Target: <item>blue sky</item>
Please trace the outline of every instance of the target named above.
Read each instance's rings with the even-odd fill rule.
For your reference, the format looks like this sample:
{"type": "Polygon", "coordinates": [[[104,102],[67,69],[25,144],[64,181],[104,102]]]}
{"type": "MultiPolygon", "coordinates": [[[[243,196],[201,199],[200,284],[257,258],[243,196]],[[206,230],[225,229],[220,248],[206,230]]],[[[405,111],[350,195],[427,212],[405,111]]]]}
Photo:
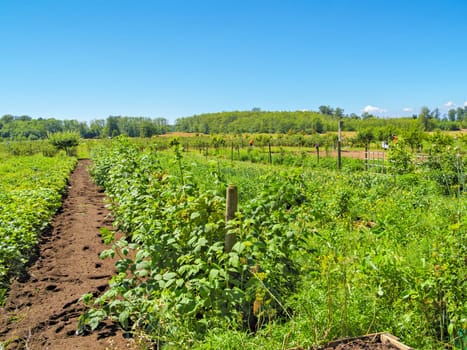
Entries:
{"type": "Polygon", "coordinates": [[[441,112],[467,104],[467,1],[463,0],[386,0],[152,0],[0,0],[0,115],[7,114],[82,120],[103,119],[110,115],[165,117],[171,122],[180,117],[207,112],[246,110],[258,107],[264,110],[317,110],[320,105],[343,108],[346,113],[360,114],[365,111],[381,116],[401,116],[419,112],[421,107],[439,108],[441,112]]]}

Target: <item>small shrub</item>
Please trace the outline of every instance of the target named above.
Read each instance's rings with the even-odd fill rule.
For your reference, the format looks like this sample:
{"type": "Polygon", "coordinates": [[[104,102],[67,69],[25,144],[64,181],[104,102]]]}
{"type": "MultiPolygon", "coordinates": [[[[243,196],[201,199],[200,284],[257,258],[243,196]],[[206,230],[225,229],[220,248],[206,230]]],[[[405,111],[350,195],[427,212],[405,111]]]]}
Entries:
{"type": "Polygon", "coordinates": [[[55,147],[59,150],[64,150],[68,156],[76,156],[76,147],[79,145],[80,137],[79,133],[73,132],[59,132],[61,133],[48,134],[49,142],[55,147]]]}

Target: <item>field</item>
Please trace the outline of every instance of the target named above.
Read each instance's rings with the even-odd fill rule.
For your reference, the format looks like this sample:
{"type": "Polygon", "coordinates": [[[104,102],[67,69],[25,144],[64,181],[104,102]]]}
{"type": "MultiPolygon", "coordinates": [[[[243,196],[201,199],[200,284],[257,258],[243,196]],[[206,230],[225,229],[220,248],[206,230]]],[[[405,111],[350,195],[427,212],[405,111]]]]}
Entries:
{"type": "MultiPolygon", "coordinates": [[[[91,171],[94,181],[105,190],[115,229],[102,226],[100,236],[108,245],[101,253],[101,258],[113,259],[116,270],[108,283],[97,291],[91,290],[81,296],[78,332],[83,335],[106,330],[110,321],[116,322],[133,338],[133,346],[170,349],[190,348],[199,349],[315,349],[334,339],[383,332],[394,334],[404,343],[418,349],[463,348],[467,326],[467,252],[465,183],[463,157],[458,149],[440,139],[438,144],[431,144],[430,152],[421,163],[403,142],[393,146],[383,170],[366,166],[362,159],[345,159],[341,171],[337,170],[332,145],[318,157],[313,145],[272,144],[257,137],[254,146],[241,145],[245,140],[204,139],[181,135],[179,139],[132,140],[123,138],[88,145],[94,164],[91,171]],[[238,206],[234,217],[226,221],[226,191],[232,183],[238,188],[238,206]],[[225,244],[234,237],[233,245],[225,244]]],[[[357,151],[348,144],[348,151],[357,151]]]]}
{"type": "Polygon", "coordinates": [[[6,282],[9,276],[19,271],[29,259],[32,249],[38,242],[40,233],[47,227],[57,209],[61,206],[62,196],[65,192],[65,187],[68,175],[75,164],[75,159],[61,156],[53,157],[45,157],[41,155],[21,156],[12,156],[5,153],[0,154],[0,245],[0,300],[5,292],[6,282]]]}

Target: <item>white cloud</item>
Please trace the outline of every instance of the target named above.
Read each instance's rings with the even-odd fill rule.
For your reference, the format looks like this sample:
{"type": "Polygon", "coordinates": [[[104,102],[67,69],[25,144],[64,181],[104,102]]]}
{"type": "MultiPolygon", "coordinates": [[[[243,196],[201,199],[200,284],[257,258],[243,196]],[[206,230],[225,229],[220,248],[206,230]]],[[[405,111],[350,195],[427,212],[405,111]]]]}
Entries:
{"type": "Polygon", "coordinates": [[[387,111],[387,110],[382,108],[370,105],[367,105],[363,110],[363,112],[372,114],[373,113],[386,113],[387,111]]]}
{"type": "Polygon", "coordinates": [[[467,101],[464,102],[464,107],[467,107],[467,101]]]}
{"type": "Polygon", "coordinates": [[[455,106],[455,103],[451,101],[449,101],[443,105],[447,108],[451,108],[455,106]]]}
{"type": "Polygon", "coordinates": [[[410,113],[414,111],[414,109],[410,107],[405,107],[404,109],[403,107],[403,112],[410,113]]]}

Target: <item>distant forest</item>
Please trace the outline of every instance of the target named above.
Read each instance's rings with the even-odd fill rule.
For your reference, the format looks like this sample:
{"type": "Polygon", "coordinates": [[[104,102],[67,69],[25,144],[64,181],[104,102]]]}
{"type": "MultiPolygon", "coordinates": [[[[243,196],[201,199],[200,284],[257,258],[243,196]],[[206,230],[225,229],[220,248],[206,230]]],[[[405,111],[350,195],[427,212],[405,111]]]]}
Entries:
{"type": "Polygon", "coordinates": [[[467,127],[467,107],[448,110],[448,114],[442,115],[437,109],[431,110],[424,106],[420,112],[409,117],[391,118],[382,118],[366,113],[359,116],[354,114],[346,115],[342,109],[325,106],[320,106],[318,111],[262,111],[258,108],[248,111],[236,111],[201,114],[177,119],[175,125],[170,126],[165,118],[157,118],[118,116],[110,116],[106,119],[96,120],[89,123],[75,120],[60,120],[53,118],[33,118],[26,116],[3,115],[0,119],[0,139],[21,140],[32,140],[43,139],[56,132],[78,132],[82,138],[100,138],[124,135],[131,137],[148,137],[164,134],[171,131],[212,134],[273,133],[283,134],[288,133],[319,134],[337,131],[339,122],[341,121],[342,130],[363,132],[370,130],[376,139],[384,140],[390,135],[415,129],[419,131],[450,130],[458,130],[467,127]]]}
{"type": "Polygon", "coordinates": [[[42,118],[34,119],[28,116],[19,116],[5,115],[0,118],[0,138],[14,140],[35,140],[47,138],[48,134],[52,134],[58,132],[74,132],[79,133],[82,138],[92,138],[113,137],[121,135],[126,135],[130,137],[150,137],[154,135],[163,134],[170,130],[166,119],[162,118],[158,118],[154,119],[142,117],[110,116],[105,120],[95,120],[89,123],[72,120],[60,120],[53,118],[42,118]]]}
{"type": "Polygon", "coordinates": [[[422,131],[445,130],[457,130],[467,127],[467,107],[450,110],[447,115],[441,115],[437,109],[430,111],[427,107],[423,107],[419,113],[409,117],[391,118],[382,118],[366,113],[360,116],[353,114],[346,116],[341,108],[334,109],[328,106],[321,106],[318,111],[262,111],[256,108],[250,111],[223,112],[203,114],[177,119],[175,125],[175,130],[182,132],[192,132],[209,134],[228,133],[297,133],[302,132],[307,134],[337,131],[338,127],[338,121],[342,120],[342,131],[361,131],[365,129],[371,129],[377,134],[379,129],[405,130],[416,127],[422,131]]]}

